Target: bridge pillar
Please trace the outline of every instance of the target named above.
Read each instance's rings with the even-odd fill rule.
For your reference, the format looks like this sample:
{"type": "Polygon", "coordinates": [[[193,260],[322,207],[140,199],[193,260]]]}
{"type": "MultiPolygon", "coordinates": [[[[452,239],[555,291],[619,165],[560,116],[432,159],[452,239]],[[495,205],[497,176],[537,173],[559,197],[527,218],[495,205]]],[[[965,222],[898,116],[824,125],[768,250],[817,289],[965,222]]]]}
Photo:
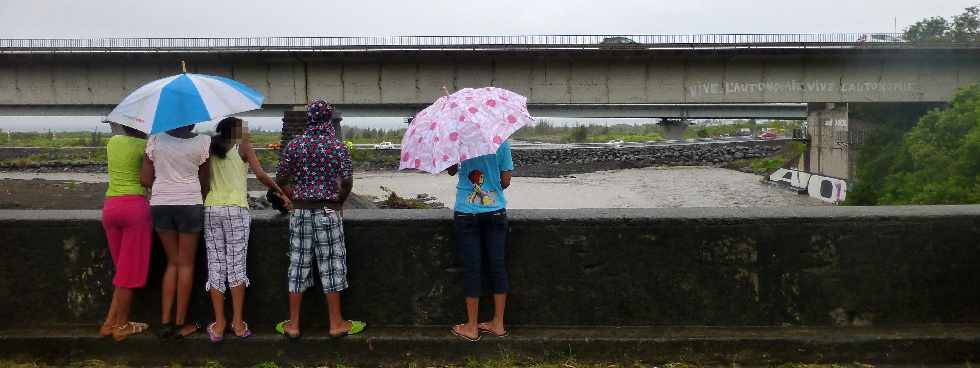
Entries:
{"type": "Polygon", "coordinates": [[[848,107],[848,103],[808,103],[807,136],[809,140],[807,151],[804,158],[804,170],[812,174],[833,177],[848,180],[854,172],[854,149],[857,142],[850,136],[848,107]]]}
{"type": "Polygon", "coordinates": [[[657,124],[662,127],[666,139],[684,139],[684,134],[690,125],[687,119],[662,119],[660,123],[657,124]]]}

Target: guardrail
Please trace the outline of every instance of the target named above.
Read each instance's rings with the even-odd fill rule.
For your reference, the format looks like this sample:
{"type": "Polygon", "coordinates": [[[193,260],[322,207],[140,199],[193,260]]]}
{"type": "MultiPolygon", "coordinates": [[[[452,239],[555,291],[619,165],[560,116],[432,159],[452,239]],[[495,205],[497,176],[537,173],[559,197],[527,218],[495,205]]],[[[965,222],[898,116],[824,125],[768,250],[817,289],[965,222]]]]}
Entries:
{"type": "Polygon", "coordinates": [[[379,37],[247,37],[225,38],[106,38],[84,39],[0,39],[0,52],[144,51],[148,52],[171,51],[201,51],[208,52],[237,51],[289,51],[399,49],[417,50],[430,49],[523,49],[546,48],[672,48],[676,47],[689,48],[776,46],[802,48],[865,45],[906,45],[901,34],[885,33],[832,33],[828,34],[706,34],[684,35],[526,35],[504,36],[401,36],[379,37]]]}

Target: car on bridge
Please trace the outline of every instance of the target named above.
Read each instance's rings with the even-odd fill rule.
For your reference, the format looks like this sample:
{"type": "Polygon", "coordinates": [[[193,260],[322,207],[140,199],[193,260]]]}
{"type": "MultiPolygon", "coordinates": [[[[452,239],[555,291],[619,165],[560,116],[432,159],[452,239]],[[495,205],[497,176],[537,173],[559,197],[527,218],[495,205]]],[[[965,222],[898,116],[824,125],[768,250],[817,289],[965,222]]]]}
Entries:
{"type": "Polygon", "coordinates": [[[897,35],[887,34],[879,34],[865,33],[858,37],[857,42],[860,43],[899,43],[908,42],[902,37],[897,35]]]}
{"type": "Polygon", "coordinates": [[[607,146],[620,147],[626,143],[621,139],[613,139],[615,140],[611,140],[605,143],[607,146]]]}
{"type": "Polygon", "coordinates": [[[383,142],[374,145],[374,149],[380,150],[383,149],[395,149],[395,145],[391,142],[389,142],[385,141],[387,142],[383,142]]]}
{"type": "Polygon", "coordinates": [[[637,44],[637,42],[627,37],[615,36],[617,37],[608,37],[604,38],[601,42],[602,45],[633,45],[637,44]]]}

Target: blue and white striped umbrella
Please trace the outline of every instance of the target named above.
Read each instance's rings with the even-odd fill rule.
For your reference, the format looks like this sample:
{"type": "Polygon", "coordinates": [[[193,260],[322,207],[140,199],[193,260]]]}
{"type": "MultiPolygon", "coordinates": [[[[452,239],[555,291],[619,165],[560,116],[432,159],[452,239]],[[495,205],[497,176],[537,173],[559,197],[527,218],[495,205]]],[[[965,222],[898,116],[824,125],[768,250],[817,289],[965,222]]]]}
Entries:
{"type": "Polygon", "coordinates": [[[260,108],[264,98],[259,92],[237,81],[222,77],[209,75],[184,73],[151,82],[137,89],[116,106],[107,117],[108,120],[152,134],[260,108]]]}

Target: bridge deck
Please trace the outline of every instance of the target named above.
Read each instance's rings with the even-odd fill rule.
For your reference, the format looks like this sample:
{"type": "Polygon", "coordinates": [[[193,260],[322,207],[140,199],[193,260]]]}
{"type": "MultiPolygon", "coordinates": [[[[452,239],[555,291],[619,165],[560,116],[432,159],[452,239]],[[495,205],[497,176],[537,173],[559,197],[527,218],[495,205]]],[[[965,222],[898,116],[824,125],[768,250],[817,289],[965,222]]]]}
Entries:
{"type": "Polygon", "coordinates": [[[503,36],[400,36],[378,37],[241,37],[219,38],[108,38],[86,39],[0,39],[0,53],[99,52],[241,52],[415,50],[607,50],[623,49],[630,50],[711,49],[752,48],[826,49],[877,48],[893,49],[980,48],[979,43],[913,43],[904,41],[901,34],[883,33],[833,33],[829,34],[705,34],[683,35],[525,35],[503,36]]]}

